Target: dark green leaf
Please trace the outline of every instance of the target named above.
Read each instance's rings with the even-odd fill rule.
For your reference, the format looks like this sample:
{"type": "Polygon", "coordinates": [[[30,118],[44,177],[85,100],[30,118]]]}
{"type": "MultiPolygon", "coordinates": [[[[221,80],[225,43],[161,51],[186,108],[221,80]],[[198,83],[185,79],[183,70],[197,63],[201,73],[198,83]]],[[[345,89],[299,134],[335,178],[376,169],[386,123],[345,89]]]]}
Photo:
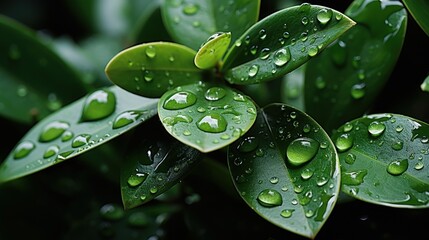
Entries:
{"type": "Polygon", "coordinates": [[[185,1],[169,0],[165,0],[161,9],[164,22],[170,34],[176,42],[183,44],[192,48],[197,51],[202,43],[206,41],[208,37],[218,32],[231,32],[233,41],[239,36],[248,28],[257,21],[259,14],[260,0],[238,0],[234,1],[226,0],[189,0],[185,1]]]}
{"type": "Polygon", "coordinates": [[[199,83],[179,87],[165,93],[161,98],[158,105],[159,116],[164,126],[170,134],[182,142],[203,152],[208,152],[216,150],[226,146],[236,140],[250,128],[254,122],[256,117],[256,108],[252,100],[248,97],[224,85],[209,83],[199,83]]]}
{"type": "Polygon", "coordinates": [[[429,181],[426,170],[429,166],[429,125],[418,120],[405,116],[394,114],[373,114],[347,123],[340,127],[333,137],[334,141],[339,152],[342,176],[342,191],[358,199],[376,204],[402,208],[424,208],[429,207],[429,181]]]}
{"type": "Polygon", "coordinates": [[[337,199],[340,187],[339,165],[338,158],[335,148],[329,137],[319,125],[308,115],[296,109],[283,104],[273,104],[264,108],[258,113],[258,117],[253,127],[239,140],[230,145],[228,149],[228,164],[237,190],[249,206],[265,219],[285,229],[307,237],[314,238],[331,213],[337,199]]]}
{"type": "Polygon", "coordinates": [[[230,49],[226,55],[223,70],[226,74],[226,78],[230,83],[237,84],[252,84],[272,80],[280,77],[300,66],[319,53],[342,34],[354,25],[354,21],[337,11],[326,7],[304,3],[304,4],[288,8],[271,14],[254,25],[241,36],[230,49]]]}
{"type": "Polygon", "coordinates": [[[136,139],[131,144],[132,148],[130,150],[121,172],[121,191],[123,203],[126,209],[134,208],[147,202],[158,196],[168,190],[179,182],[183,177],[187,175],[194,166],[200,162],[201,158],[199,151],[181,143],[170,136],[159,123],[156,125],[152,124],[141,131],[135,133],[136,139]],[[156,136],[149,133],[153,133],[156,132],[156,136]]]}
{"type": "Polygon", "coordinates": [[[104,89],[100,89],[50,115],[35,125],[22,139],[15,147],[0,167],[0,182],[4,182],[36,172],[60,162],[64,160],[72,158],[122,134],[143,122],[156,114],[157,99],[146,99],[129,93],[115,86],[104,89]]]}
{"type": "Polygon", "coordinates": [[[86,91],[77,73],[69,66],[33,32],[29,29],[17,22],[4,16],[0,16],[0,50],[2,53],[0,57],[0,88],[8,91],[3,91],[0,95],[0,114],[6,117],[22,123],[30,124],[41,119],[54,111],[59,109],[62,105],[67,104],[75,100],[77,96],[85,95],[86,91]]]}
{"type": "Polygon", "coordinates": [[[429,76],[427,76],[424,81],[421,85],[422,92],[423,91],[429,92],[429,76]]]}
{"type": "Polygon", "coordinates": [[[201,46],[196,55],[194,61],[196,66],[201,69],[209,69],[215,67],[223,56],[227,50],[231,41],[231,33],[223,33],[219,32],[209,37],[207,41],[201,46]]]}
{"type": "Polygon", "coordinates": [[[124,50],[111,59],[107,65],[105,70],[108,77],[111,81],[120,87],[130,92],[146,97],[155,98],[159,97],[167,91],[177,86],[193,83],[200,81],[202,77],[201,72],[194,64],[195,51],[182,45],[174,43],[162,42],[153,42],[134,46],[124,50]]]}
{"type": "Polygon", "coordinates": [[[305,64],[291,72],[283,77],[282,82],[282,88],[281,92],[282,102],[292,106],[302,111],[305,111],[304,86],[304,82],[305,64]]]}
{"type": "Polygon", "coordinates": [[[413,17],[425,33],[429,36],[429,2],[426,0],[403,0],[403,2],[413,17]]]}
{"type": "Polygon", "coordinates": [[[345,122],[361,116],[367,111],[389,78],[400,55],[404,40],[407,19],[406,12],[401,3],[397,1],[381,2],[377,0],[368,0],[364,2],[357,1],[349,7],[346,13],[357,22],[356,26],[341,37],[317,58],[309,62],[306,68],[305,79],[305,97],[306,111],[312,116],[328,131],[336,128],[345,122]]]}

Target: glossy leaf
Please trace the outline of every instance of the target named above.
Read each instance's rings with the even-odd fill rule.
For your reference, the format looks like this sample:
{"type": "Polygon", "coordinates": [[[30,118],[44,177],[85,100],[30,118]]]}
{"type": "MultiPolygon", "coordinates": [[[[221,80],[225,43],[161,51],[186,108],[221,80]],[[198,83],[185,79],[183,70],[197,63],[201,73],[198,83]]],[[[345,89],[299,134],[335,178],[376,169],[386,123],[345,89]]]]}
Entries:
{"type": "Polygon", "coordinates": [[[4,16],[0,16],[0,50],[3,54],[0,57],[0,88],[8,91],[3,91],[0,95],[0,115],[21,123],[31,124],[43,118],[59,108],[63,105],[74,101],[77,97],[85,94],[86,90],[80,79],[78,74],[68,65],[40,38],[31,30],[17,22],[4,16]]]}
{"type": "Polygon", "coordinates": [[[429,2],[426,0],[404,0],[401,2],[403,2],[405,6],[422,29],[429,37],[429,2]]]}
{"type": "Polygon", "coordinates": [[[158,105],[158,114],[164,126],[169,133],[180,141],[203,152],[208,152],[216,150],[226,146],[236,140],[250,128],[254,122],[256,117],[256,107],[250,98],[224,85],[209,83],[199,83],[179,87],[165,93],[161,98],[158,105]]]}
{"type": "Polygon", "coordinates": [[[214,35],[210,36],[206,42],[202,44],[195,57],[194,62],[197,67],[201,69],[209,69],[215,67],[223,56],[227,50],[231,41],[231,33],[215,33],[214,35]]]}
{"type": "Polygon", "coordinates": [[[210,36],[218,32],[231,32],[233,41],[239,36],[248,28],[257,21],[259,14],[260,0],[238,0],[234,1],[224,0],[188,0],[184,1],[170,0],[165,0],[161,9],[164,23],[170,34],[176,42],[183,44],[197,51],[202,43],[206,41],[210,36]]]}
{"type": "Polygon", "coordinates": [[[421,87],[420,85],[422,91],[424,91],[429,92],[429,76],[427,76],[421,85],[421,87]]]}
{"type": "Polygon", "coordinates": [[[105,70],[108,77],[111,81],[120,87],[132,93],[146,97],[153,98],[158,98],[168,90],[172,89],[177,86],[193,83],[202,79],[201,70],[194,65],[194,59],[196,52],[184,46],[175,43],[161,42],[148,43],[137,45],[124,50],[111,59],[107,65],[105,70]]]}
{"type": "Polygon", "coordinates": [[[271,104],[261,110],[253,127],[241,138],[228,147],[228,164],[237,190],[246,203],[261,216],[273,224],[306,237],[314,238],[330,214],[338,197],[340,186],[339,163],[335,147],[326,133],[312,118],[303,112],[283,104],[271,104]]]}
{"type": "Polygon", "coordinates": [[[121,191],[122,199],[125,209],[129,209],[134,208],[148,202],[168,190],[175,185],[187,175],[194,166],[200,162],[201,158],[201,153],[197,150],[186,145],[176,140],[169,135],[159,123],[156,125],[152,124],[135,133],[136,140],[131,143],[132,149],[130,149],[125,162],[121,170],[121,191]],[[156,135],[146,133],[156,132],[156,135]]]}
{"type": "Polygon", "coordinates": [[[429,166],[429,125],[418,120],[406,116],[394,114],[373,114],[348,122],[339,128],[333,139],[339,152],[342,178],[342,191],[355,198],[375,204],[401,208],[429,208],[429,181],[426,170],[429,166]]]}
{"type": "Polygon", "coordinates": [[[345,122],[363,115],[369,108],[389,78],[396,64],[402,48],[406,29],[407,17],[406,12],[401,3],[397,1],[382,2],[377,0],[367,0],[363,1],[355,1],[345,12],[358,23],[355,27],[343,35],[317,58],[308,63],[305,74],[305,99],[306,111],[312,116],[328,131],[336,128],[345,122]]]}
{"type": "Polygon", "coordinates": [[[230,83],[237,84],[251,84],[268,81],[278,78],[288,73],[297,68],[318,54],[332,42],[354,25],[354,21],[349,18],[340,12],[323,6],[311,5],[307,3],[303,4],[278,11],[264,18],[247,30],[235,43],[226,54],[223,67],[227,79],[230,83]]]}
{"type": "Polygon", "coordinates": [[[129,93],[115,86],[109,88],[96,90],[85,97],[73,103],[50,115],[38,123],[26,133],[21,140],[10,153],[0,167],[0,182],[4,182],[36,172],[85,152],[105,142],[117,137],[148,119],[156,114],[157,99],[146,99],[129,93]]]}

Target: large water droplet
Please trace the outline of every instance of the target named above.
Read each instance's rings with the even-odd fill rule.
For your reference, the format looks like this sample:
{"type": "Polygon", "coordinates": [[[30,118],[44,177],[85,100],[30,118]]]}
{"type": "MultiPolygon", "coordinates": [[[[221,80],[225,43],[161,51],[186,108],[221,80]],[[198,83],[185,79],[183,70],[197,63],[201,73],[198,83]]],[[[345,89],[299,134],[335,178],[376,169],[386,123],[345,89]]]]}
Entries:
{"type": "Polygon", "coordinates": [[[253,77],[256,76],[257,72],[258,74],[259,66],[257,65],[252,65],[249,69],[248,75],[249,77],[253,77]]]}
{"type": "Polygon", "coordinates": [[[146,179],[148,174],[143,172],[140,172],[130,175],[127,181],[127,182],[130,187],[135,187],[143,183],[146,179]]]}
{"type": "Polygon", "coordinates": [[[257,199],[260,204],[265,207],[273,207],[282,205],[283,202],[281,194],[277,191],[273,189],[266,189],[262,191],[261,191],[258,196],[257,199]]]}
{"type": "Polygon", "coordinates": [[[115,95],[111,91],[105,90],[97,90],[89,95],[86,99],[83,106],[83,110],[81,118],[81,121],[89,121],[98,120],[106,117],[113,113],[115,109],[116,105],[116,99],[115,95]]]}
{"type": "Polygon", "coordinates": [[[361,185],[359,184],[363,183],[364,178],[367,174],[367,170],[356,170],[358,171],[347,172],[343,172],[341,178],[342,184],[354,186],[361,185]]]}
{"type": "Polygon", "coordinates": [[[54,145],[49,147],[48,147],[44,153],[43,158],[49,158],[55,155],[59,152],[60,148],[58,146],[54,145]]]}
{"type": "Polygon", "coordinates": [[[317,20],[323,25],[324,25],[330,21],[332,17],[333,13],[331,9],[321,9],[317,14],[317,20]]]}
{"type": "Polygon", "coordinates": [[[197,97],[192,93],[182,91],[184,92],[179,92],[175,93],[168,97],[164,103],[163,107],[168,110],[177,110],[185,108],[195,104],[197,97]]]}
{"type": "Polygon", "coordinates": [[[73,139],[72,143],[72,147],[74,148],[77,148],[83,146],[87,144],[91,137],[91,135],[87,134],[82,134],[77,136],[73,139]]]}
{"type": "Polygon", "coordinates": [[[361,99],[365,94],[365,90],[366,84],[364,83],[360,83],[352,86],[351,91],[351,96],[355,99],[361,99]]]}
{"type": "Polygon", "coordinates": [[[139,111],[127,111],[120,114],[114,119],[112,127],[114,129],[120,128],[128,125],[134,122],[140,117],[143,112],[139,111]]]}
{"type": "Polygon", "coordinates": [[[274,55],[274,64],[279,67],[280,67],[284,65],[289,61],[291,57],[289,48],[285,48],[278,50],[274,55]]]}
{"type": "Polygon", "coordinates": [[[199,9],[199,6],[195,4],[191,3],[187,4],[183,9],[183,13],[187,15],[193,15],[197,13],[199,9]]]}
{"type": "Polygon", "coordinates": [[[149,58],[154,58],[156,55],[156,50],[154,46],[150,45],[145,49],[146,56],[149,58]]]}
{"type": "Polygon", "coordinates": [[[313,139],[304,137],[303,138],[299,138],[292,141],[287,148],[286,154],[288,159],[289,163],[295,166],[298,166],[305,163],[309,161],[317,154],[319,147],[319,142],[313,139]]]}
{"type": "Polygon", "coordinates": [[[292,215],[294,210],[292,209],[285,209],[281,211],[280,215],[285,218],[290,218],[292,215]]]}
{"type": "Polygon", "coordinates": [[[370,136],[376,137],[380,136],[385,130],[386,126],[382,122],[374,121],[373,123],[372,121],[368,127],[368,132],[372,135],[370,136]]]}
{"type": "Polygon", "coordinates": [[[27,156],[35,149],[35,145],[33,142],[29,141],[24,141],[20,143],[19,143],[15,149],[14,151],[14,155],[13,155],[15,160],[21,159],[27,156]]]}
{"type": "Polygon", "coordinates": [[[341,134],[336,140],[335,144],[337,148],[340,152],[342,152],[346,151],[352,147],[354,142],[353,137],[349,134],[341,134]]]}
{"type": "Polygon", "coordinates": [[[218,133],[223,132],[226,130],[227,126],[227,122],[225,118],[221,115],[217,113],[211,113],[201,118],[197,123],[198,128],[203,131],[211,133],[218,133]]]}
{"type": "Polygon", "coordinates": [[[210,87],[205,93],[205,98],[210,101],[216,101],[221,99],[226,96],[226,90],[224,88],[218,87],[210,87]]]}
{"type": "Polygon", "coordinates": [[[55,121],[46,125],[43,129],[39,137],[39,141],[42,142],[48,142],[58,138],[59,137],[71,126],[66,122],[62,121],[55,121]]]}
{"type": "Polygon", "coordinates": [[[258,147],[259,143],[259,142],[256,137],[251,136],[249,136],[245,138],[244,139],[238,146],[237,149],[241,152],[250,152],[254,150],[258,147]]]}
{"type": "Polygon", "coordinates": [[[402,159],[400,160],[396,160],[389,163],[387,167],[387,172],[391,174],[396,176],[401,174],[405,172],[408,168],[408,160],[406,159],[402,159]]]}
{"type": "Polygon", "coordinates": [[[393,143],[391,147],[393,147],[391,148],[397,151],[399,151],[403,149],[403,142],[401,141],[397,141],[393,143]]]}

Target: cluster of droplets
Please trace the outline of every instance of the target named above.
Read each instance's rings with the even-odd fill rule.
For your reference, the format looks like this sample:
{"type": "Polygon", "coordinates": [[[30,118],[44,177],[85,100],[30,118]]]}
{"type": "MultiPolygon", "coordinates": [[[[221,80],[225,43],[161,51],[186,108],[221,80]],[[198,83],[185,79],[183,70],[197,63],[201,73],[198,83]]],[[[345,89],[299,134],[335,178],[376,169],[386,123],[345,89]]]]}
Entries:
{"type": "MultiPolygon", "coordinates": [[[[60,161],[65,159],[73,153],[82,151],[89,148],[94,145],[102,142],[111,137],[107,132],[104,136],[100,137],[85,133],[77,134],[70,130],[71,125],[68,121],[62,120],[53,120],[43,126],[39,135],[37,142],[26,140],[19,143],[15,148],[13,154],[13,159],[20,160],[26,157],[36,149],[37,144],[49,144],[43,154],[41,159],[36,162],[39,164],[43,164],[47,162],[51,162],[54,156],[56,161],[60,161]],[[60,144],[71,141],[70,146],[72,150],[61,151],[60,144]],[[54,144],[55,140],[60,140],[60,143],[54,144]]],[[[111,115],[116,110],[116,98],[114,94],[107,90],[97,90],[87,96],[83,104],[81,119],[79,124],[101,120],[111,115]]],[[[131,111],[123,112],[115,117],[112,124],[112,129],[118,129],[137,121],[144,111],[131,111]]],[[[27,165],[27,168],[31,168],[31,165],[27,165]]]]}

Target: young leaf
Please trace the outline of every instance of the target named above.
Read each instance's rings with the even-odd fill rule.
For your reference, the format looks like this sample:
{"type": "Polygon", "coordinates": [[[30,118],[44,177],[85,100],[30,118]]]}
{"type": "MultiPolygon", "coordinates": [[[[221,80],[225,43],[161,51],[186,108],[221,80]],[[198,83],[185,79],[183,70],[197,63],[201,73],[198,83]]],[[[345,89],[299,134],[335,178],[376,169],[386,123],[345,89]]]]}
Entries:
{"type": "Polygon", "coordinates": [[[357,25],[343,35],[317,58],[307,63],[305,75],[305,97],[306,111],[312,116],[328,131],[339,127],[342,123],[361,116],[367,111],[387,81],[396,63],[402,48],[406,29],[407,17],[405,9],[399,1],[382,2],[378,0],[367,0],[363,1],[356,1],[347,9],[346,14],[356,21],[357,25]]]}
{"type": "Polygon", "coordinates": [[[218,64],[220,59],[221,59],[227,50],[231,41],[231,33],[216,33],[208,38],[208,39],[200,48],[197,53],[195,57],[194,62],[197,67],[201,69],[208,69],[212,68],[218,64]]]}
{"type": "Polygon", "coordinates": [[[0,89],[7,90],[0,93],[0,115],[19,122],[27,124],[31,124],[45,117],[54,111],[59,109],[63,104],[67,104],[75,100],[77,96],[86,94],[86,90],[77,73],[60,58],[46,43],[36,36],[34,32],[17,22],[4,16],[0,16],[0,50],[2,53],[0,57],[0,89]]]}
{"type": "Polygon", "coordinates": [[[203,152],[208,152],[216,150],[226,146],[236,140],[250,128],[254,122],[256,117],[256,108],[252,100],[248,97],[224,85],[209,83],[199,83],[197,84],[185,85],[169,91],[162,96],[158,104],[158,114],[164,126],[169,133],[180,141],[203,152]]]}
{"type": "Polygon", "coordinates": [[[175,43],[161,42],[154,42],[137,45],[124,50],[113,57],[106,67],[105,71],[109,79],[118,86],[132,93],[146,97],[153,98],[158,98],[167,91],[177,86],[194,83],[201,80],[201,70],[197,68],[194,64],[195,51],[187,47],[175,43]]]}
{"type": "Polygon", "coordinates": [[[161,8],[163,19],[167,29],[175,41],[185,45],[197,51],[202,43],[206,41],[209,37],[217,32],[232,32],[233,42],[236,37],[241,35],[244,31],[257,21],[259,14],[260,0],[238,0],[234,1],[226,0],[189,0],[185,1],[169,0],[165,0],[161,8]]]}
{"type": "Polygon", "coordinates": [[[429,36],[429,2],[426,0],[404,0],[402,1],[413,17],[425,33],[429,36]]]}
{"type": "Polygon", "coordinates": [[[424,91],[429,92],[429,76],[427,76],[424,81],[421,85],[421,87],[420,85],[422,91],[424,91]]]}
{"type": "Polygon", "coordinates": [[[146,99],[129,93],[113,85],[112,87],[98,90],[50,115],[35,125],[22,139],[15,147],[0,167],[0,182],[4,182],[36,172],[85,152],[97,146],[122,134],[145,121],[156,114],[156,109],[157,99],[146,99]]]}
{"type": "Polygon", "coordinates": [[[314,238],[331,213],[337,199],[340,187],[339,164],[335,147],[326,133],[312,118],[303,112],[283,104],[272,104],[264,108],[258,113],[258,117],[253,127],[241,138],[228,147],[228,164],[237,190],[248,205],[262,217],[278,226],[303,236],[314,238]]]}
{"type": "Polygon", "coordinates": [[[418,120],[405,116],[394,114],[372,114],[349,122],[340,127],[333,137],[334,141],[339,152],[342,176],[342,191],[355,198],[371,203],[401,208],[429,208],[429,180],[425,169],[429,167],[429,125],[418,120]]]}
{"type": "Polygon", "coordinates": [[[121,189],[122,199],[125,209],[130,209],[141,205],[149,201],[163,193],[179,182],[200,160],[200,152],[174,139],[158,124],[155,127],[153,124],[143,130],[144,133],[151,132],[156,132],[156,135],[139,134],[140,130],[136,135],[139,139],[132,143],[133,148],[121,170],[121,189]]]}
{"type": "Polygon", "coordinates": [[[354,21],[337,11],[326,7],[303,3],[303,4],[281,10],[270,15],[255,24],[242,35],[229,50],[224,58],[223,70],[226,74],[226,78],[230,83],[237,84],[252,84],[275,79],[280,77],[300,66],[319,53],[342,34],[354,25],[354,21]]]}

